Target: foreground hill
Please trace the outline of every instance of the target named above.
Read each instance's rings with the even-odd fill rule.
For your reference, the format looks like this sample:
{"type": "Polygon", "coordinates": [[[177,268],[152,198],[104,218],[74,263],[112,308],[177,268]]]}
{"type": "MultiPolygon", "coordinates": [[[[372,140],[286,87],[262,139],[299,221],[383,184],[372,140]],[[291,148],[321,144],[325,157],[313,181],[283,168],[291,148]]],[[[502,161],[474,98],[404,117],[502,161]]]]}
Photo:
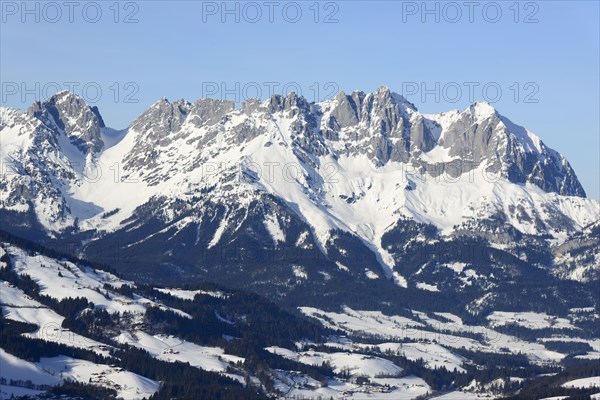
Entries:
{"type": "Polygon", "coordinates": [[[0,321],[0,390],[4,399],[14,394],[43,398],[123,398],[127,399],[208,398],[236,399],[269,398],[341,398],[406,399],[450,393],[461,398],[494,398],[515,393],[519,389],[543,385],[546,393],[595,393],[594,388],[576,389],[564,384],[579,378],[597,377],[597,361],[600,354],[599,334],[593,328],[599,322],[598,308],[572,308],[565,317],[538,313],[495,311],[487,315],[483,324],[474,324],[450,313],[404,309],[400,315],[340,306],[335,312],[307,306],[289,312],[256,295],[207,283],[184,288],[152,287],[122,279],[107,267],[81,261],[4,233],[0,237],[0,287],[2,314],[0,321]],[[559,373],[554,381],[538,382],[538,375],[559,373]]]}

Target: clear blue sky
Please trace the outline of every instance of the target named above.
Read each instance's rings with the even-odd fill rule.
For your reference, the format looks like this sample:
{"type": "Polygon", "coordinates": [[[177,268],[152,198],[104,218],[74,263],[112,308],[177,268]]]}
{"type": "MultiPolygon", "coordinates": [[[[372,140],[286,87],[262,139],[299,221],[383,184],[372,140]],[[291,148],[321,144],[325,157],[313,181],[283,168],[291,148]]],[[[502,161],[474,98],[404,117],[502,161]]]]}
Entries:
{"type": "Polygon", "coordinates": [[[324,98],[334,89],[371,91],[384,84],[405,95],[423,112],[436,112],[470,105],[469,85],[473,86],[474,100],[490,99],[500,112],[539,135],[545,143],[567,156],[590,197],[600,198],[599,84],[600,18],[599,1],[572,1],[512,2],[478,2],[471,10],[460,0],[457,7],[429,1],[425,11],[421,2],[399,2],[348,1],[319,3],[316,24],[314,2],[278,3],[271,9],[261,0],[250,6],[229,1],[227,8],[239,8],[237,14],[223,14],[222,2],[164,1],[120,2],[118,16],[113,1],[98,2],[102,14],[98,19],[95,5],[83,9],[83,3],[71,11],[64,5],[58,11],[33,1],[26,4],[33,13],[29,15],[19,2],[2,2],[0,72],[3,85],[2,105],[25,108],[46,90],[53,92],[52,81],[65,89],[68,82],[78,82],[75,92],[95,101],[95,88],[102,88],[102,95],[96,102],[108,126],[122,128],[158,98],[194,100],[212,92],[212,97],[253,96],[260,86],[263,98],[268,95],[270,82],[280,83],[274,90],[281,92],[286,83],[297,82],[307,99],[324,98]],[[231,90],[240,87],[236,94],[215,90],[212,81],[231,90]],[[24,93],[22,83],[37,93],[24,93]],[[424,87],[435,92],[422,96],[424,87]],[[138,103],[125,102],[127,94],[138,103]],[[296,18],[297,4],[303,14],[296,18]],[[128,17],[137,23],[123,23],[128,17]],[[497,4],[503,14],[497,17],[497,4]],[[503,90],[497,99],[496,88],[503,90]],[[81,93],[84,84],[89,93],[81,93]],[[257,18],[257,4],[262,16],[257,18]]]}

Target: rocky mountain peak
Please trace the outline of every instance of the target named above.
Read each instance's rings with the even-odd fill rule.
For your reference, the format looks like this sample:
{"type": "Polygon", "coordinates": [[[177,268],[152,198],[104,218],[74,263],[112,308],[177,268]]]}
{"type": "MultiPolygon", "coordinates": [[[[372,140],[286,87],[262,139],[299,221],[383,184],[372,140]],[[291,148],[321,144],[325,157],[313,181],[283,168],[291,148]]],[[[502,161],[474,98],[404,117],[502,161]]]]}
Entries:
{"type": "Polygon", "coordinates": [[[422,121],[413,129],[410,122],[418,113],[415,106],[400,95],[391,91],[388,87],[383,86],[373,92],[366,94],[361,91],[356,91],[349,95],[341,92],[332,100],[323,103],[321,108],[324,117],[321,124],[325,136],[334,140],[344,140],[348,153],[366,153],[376,165],[383,165],[390,161],[409,161],[411,150],[415,146],[424,151],[429,150],[434,144],[434,138],[422,121]]]}
{"type": "Polygon", "coordinates": [[[415,105],[409,101],[403,96],[397,93],[390,90],[387,86],[383,85],[374,92],[372,94],[380,103],[385,104],[394,104],[413,111],[418,111],[415,105]]]}
{"type": "Polygon", "coordinates": [[[79,150],[86,154],[94,154],[100,152],[104,144],[101,138],[101,129],[105,127],[104,122],[96,106],[90,107],[83,98],[73,93],[66,91],[62,91],[57,93],[44,101],[37,101],[27,110],[27,115],[38,119],[51,129],[55,130],[62,131],[79,150]]]}
{"type": "Polygon", "coordinates": [[[467,110],[475,119],[479,120],[483,120],[490,117],[499,117],[499,115],[495,108],[487,101],[480,101],[474,103],[469,106],[467,110]]]}
{"type": "Polygon", "coordinates": [[[135,120],[130,124],[129,129],[140,133],[152,142],[160,142],[172,133],[178,131],[192,109],[192,104],[184,100],[178,100],[172,103],[165,97],[163,97],[154,103],[135,120]]]}
{"type": "Polygon", "coordinates": [[[235,109],[235,104],[233,101],[216,99],[204,98],[206,99],[200,99],[195,102],[190,110],[188,118],[188,122],[197,127],[214,125],[218,122],[228,113],[235,109]]]}
{"type": "Polygon", "coordinates": [[[396,127],[397,124],[407,115],[417,111],[416,107],[402,96],[393,92],[386,86],[382,86],[374,92],[367,94],[361,91],[354,91],[350,96],[340,91],[333,101],[330,115],[333,119],[328,122],[330,127],[336,130],[356,125],[362,122],[368,126],[373,125],[374,130],[373,133],[380,133],[385,134],[396,127]]]}
{"type": "Polygon", "coordinates": [[[304,112],[308,112],[310,109],[310,103],[302,96],[294,92],[290,92],[287,96],[284,96],[276,94],[272,95],[265,103],[266,108],[269,113],[284,112],[291,112],[295,116],[297,111],[304,112]]]}
{"type": "Polygon", "coordinates": [[[568,162],[560,154],[546,146],[539,137],[501,114],[487,102],[478,102],[471,105],[461,112],[456,111],[428,116],[441,127],[441,134],[437,144],[446,149],[450,158],[460,162],[462,173],[482,165],[488,173],[499,174],[514,183],[532,183],[545,191],[566,195],[585,197],[585,192],[568,162]]]}

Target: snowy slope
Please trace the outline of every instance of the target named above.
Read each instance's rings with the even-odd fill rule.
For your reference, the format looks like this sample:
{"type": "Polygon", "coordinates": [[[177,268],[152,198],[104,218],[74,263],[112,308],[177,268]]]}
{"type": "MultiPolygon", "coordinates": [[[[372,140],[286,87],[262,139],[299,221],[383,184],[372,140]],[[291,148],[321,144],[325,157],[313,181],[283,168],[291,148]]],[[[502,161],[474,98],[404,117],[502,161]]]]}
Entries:
{"type": "Polygon", "coordinates": [[[517,337],[501,333],[492,329],[493,327],[466,325],[456,315],[451,322],[437,320],[417,311],[413,311],[424,322],[418,322],[402,317],[380,315],[375,321],[371,322],[373,312],[352,310],[347,308],[341,313],[328,312],[310,307],[299,307],[300,311],[319,320],[326,326],[337,328],[350,333],[357,332],[364,334],[375,335],[383,339],[393,339],[397,341],[417,341],[426,343],[435,341],[442,349],[424,347],[407,344],[400,346],[384,344],[379,345],[403,352],[408,356],[414,355],[420,352],[432,352],[423,359],[430,365],[437,365],[441,362],[452,368],[456,366],[460,367],[461,358],[453,355],[448,349],[461,348],[491,353],[500,353],[507,352],[515,354],[524,354],[534,363],[550,363],[559,361],[565,357],[563,354],[546,349],[543,342],[530,342],[517,337]],[[474,333],[482,334],[483,340],[478,340],[468,336],[474,333]]]}
{"type": "Polygon", "coordinates": [[[566,388],[589,388],[596,387],[600,388],[600,377],[596,377],[582,378],[566,382],[562,386],[566,388]]]}
{"type": "Polygon", "coordinates": [[[142,331],[123,332],[115,339],[121,343],[126,343],[143,349],[149,352],[154,356],[159,359],[171,362],[179,361],[207,371],[222,372],[226,372],[230,363],[244,362],[244,359],[236,356],[225,354],[222,348],[201,346],[185,341],[173,336],[157,335],[150,335],[142,331]]]}
{"type": "Polygon", "coordinates": [[[388,360],[383,359],[376,357],[350,353],[326,353],[311,351],[298,353],[286,349],[275,347],[270,347],[266,349],[275,354],[281,355],[287,358],[311,365],[321,365],[325,362],[330,364],[338,374],[346,370],[352,375],[361,376],[375,377],[383,375],[388,376],[398,376],[402,373],[402,369],[388,360]]]}
{"type": "Polygon", "coordinates": [[[2,349],[0,349],[0,377],[10,380],[20,380],[24,381],[28,380],[37,385],[50,385],[52,386],[58,384],[61,380],[36,364],[18,358],[2,349]]]}
{"type": "MultiPolygon", "coordinates": [[[[63,356],[51,358],[43,358],[37,363],[33,363],[17,358],[0,348],[0,377],[10,381],[29,381],[37,387],[54,386],[66,380],[81,382],[116,389],[119,397],[133,400],[151,396],[159,389],[159,383],[121,369],[101,364],[96,364],[86,361],[63,356]]],[[[2,387],[2,392],[10,396],[11,393],[20,393],[23,389],[16,386],[7,385],[2,387]]]]}
{"type": "Polygon", "coordinates": [[[80,335],[62,327],[62,324],[65,318],[47,307],[38,302],[28,298],[28,296],[20,290],[9,285],[5,282],[0,282],[2,305],[2,311],[5,318],[26,323],[33,323],[39,327],[35,332],[24,334],[27,336],[67,345],[68,346],[82,348],[91,350],[99,354],[106,355],[108,346],[92,339],[80,335]]]}
{"type": "MultiPolygon", "coordinates": [[[[116,288],[133,284],[107,272],[23,250],[13,245],[0,242],[0,255],[8,254],[15,272],[28,275],[40,286],[40,294],[57,299],[84,297],[98,308],[104,309],[111,313],[130,313],[133,326],[142,323],[147,308],[152,306],[171,311],[184,317],[192,318],[187,314],[136,294],[133,299],[105,289],[105,283],[116,288]]],[[[150,396],[159,389],[158,383],[122,369],[63,356],[43,359],[38,363],[30,363],[11,355],[0,349],[1,362],[0,376],[8,380],[29,379],[36,385],[55,385],[67,379],[104,386],[117,389],[119,396],[125,399],[137,399],[150,396]]],[[[21,290],[4,281],[0,281],[0,305],[5,319],[38,325],[38,330],[22,335],[35,339],[40,339],[73,347],[90,350],[104,356],[109,356],[112,346],[81,335],[63,327],[65,318],[48,307],[29,297],[21,290]]],[[[230,365],[243,361],[241,357],[225,354],[221,348],[200,346],[172,336],[151,335],[139,330],[121,333],[116,341],[145,349],[158,359],[171,362],[181,361],[203,370],[219,372],[243,381],[242,377],[228,373],[230,365]]],[[[25,389],[8,386],[2,388],[4,393],[22,393],[25,389]]],[[[185,293],[184,289],[172,289],[178,293],[185,293]]]]}
{"type": "Polygon", "coordinates": [[[60,300],[67,298],[85,297],[89,301],[111,312],[129,312],[133,314],[143,314],[148,306],[154,306],[173,311],[185,317],[191,318],[188,314],[156,303],[152,300],[137,296],[133,299],[114,293],[108,296],[105,295],[104,285],[107,284],[119,287],[125,284],[133,284],[129,281],[124,281],[109,273],[99,270],[95,270],[89,267],[80,267],[69,261],[59,261],[43,255],[30,255],[10,246],[5,246],[7,252],[14,255],[13,260],[15,271],[29,275],[40,287],[41,293],[60,300]]]}
{"type": "Polygon", "coordinates": [[[116,389],[118,396],[126,400],[134,400],[150,396],[159,390],[159,383],[124,370],[106,365],[93,363],[64,356],[49,358],[42,358],[38,364],[41,368],[62,379],[67,379],[116,389]]]}

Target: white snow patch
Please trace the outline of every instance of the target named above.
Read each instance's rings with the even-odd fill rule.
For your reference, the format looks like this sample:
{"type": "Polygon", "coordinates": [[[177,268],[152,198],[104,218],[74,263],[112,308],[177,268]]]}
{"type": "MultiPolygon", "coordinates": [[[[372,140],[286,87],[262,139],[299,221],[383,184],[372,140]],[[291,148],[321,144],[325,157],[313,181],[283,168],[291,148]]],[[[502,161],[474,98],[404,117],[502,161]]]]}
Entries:
{"type": "Polygon", "coordinates": [[[304,269],[303,267],[295,265],[295,266],[292,267],[294,276],[295,276],[299,279],[308,279],[308,275],[304,269]]]}
{"type": "Polygon", "coordinates": [[[381,278],[380,277],[380,276],[371,270],[369,269],[365,269],[365,274],[367,278],[372,280],[381,278]]]}
{"type": "Polygon", "coordinates": [[[422,290],[434,292],[439,292],[440,290],[438,289],[437,285],[433,284],[430,284],[422,282],[417,282],[416,285],[417,288],[422,290]]]}
{"type": "Polygon", "coordinates": [[[562,387],[567,388],[591,388],[596,387],[600,388],[600,375],[595,377],[583,378],[570,381],[563,384],[562,387]]]}

